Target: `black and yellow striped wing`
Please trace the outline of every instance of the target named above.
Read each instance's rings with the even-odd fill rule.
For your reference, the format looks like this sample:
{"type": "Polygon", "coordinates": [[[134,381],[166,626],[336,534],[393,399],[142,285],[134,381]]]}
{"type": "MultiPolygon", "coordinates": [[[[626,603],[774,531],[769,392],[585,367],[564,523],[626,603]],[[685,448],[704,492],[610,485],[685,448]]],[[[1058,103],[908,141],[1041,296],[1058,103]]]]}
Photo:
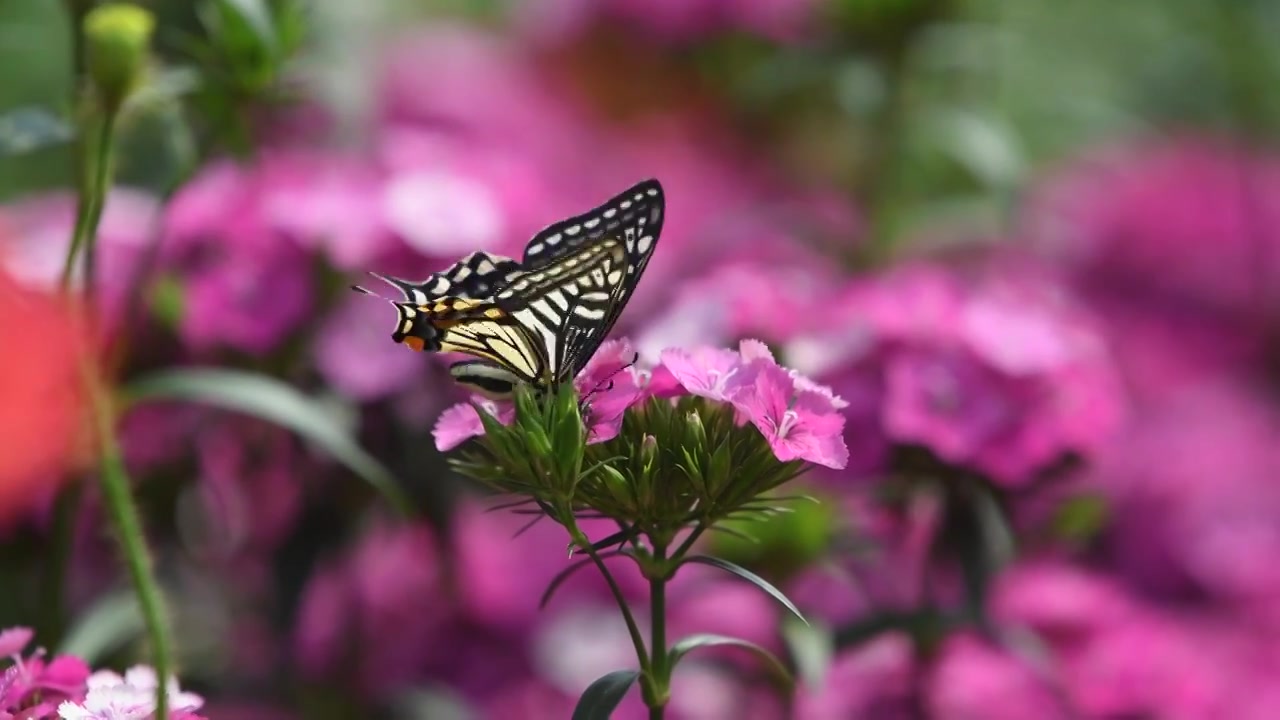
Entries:
{"type": "Polygon", "coordinates": [[[574,379],[606,338],[630,298],[652,254],[662,227],[665,210],[663,191],[655,179],[639,183],[591,211],[550,225],[528,242],[522,262],[477,252],[421,283],[409,283],[392,278],[383,278],[401,290],[405,300],[395,303],[401,315],[393,339],[420,350],[461,352],[477,359],[452,365],[451,374],[460,382],[488,395],[507,395],[517,381],[543,388],[574,379]]]}
{"type": "Polygon", "coordinates": [[[536,235],[527,246],[521,268],[525,272],[494,296],[497,304],[544,338],[556,383],[572,379],[582,370],[612,329],[634,291],[654,251],[665,217],[665,198],[659,181],[650,179],[637,184],[589,212],[553,224],[536,235]]]}

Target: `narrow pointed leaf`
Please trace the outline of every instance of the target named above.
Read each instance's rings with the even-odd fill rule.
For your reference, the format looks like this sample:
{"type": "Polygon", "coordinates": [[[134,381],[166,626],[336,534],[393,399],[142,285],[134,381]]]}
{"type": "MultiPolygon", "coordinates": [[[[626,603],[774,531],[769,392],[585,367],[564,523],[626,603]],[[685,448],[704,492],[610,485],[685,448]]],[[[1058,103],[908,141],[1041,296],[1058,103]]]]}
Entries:
{"type": "Polygon", "coordinates": [[[693,650],[700,648],[722,646],[733,646],[743,648],[762,658],[776,675],[787,683],[788,689],[793,685],[793,678],[783,663],[769,651],[761,646],[746,640],[717,634],[705,633],[688,636],[675,643],[669,654],[669,664],[673,669],[684,656],[693,650]]]}
{"type": "Polygon", "coordinates": [[[799,619],[807,624],[807,621],[799,610],[789,598],[776,587],[760,576],[732,562],[723,559],[702,555],[695,555],[687,558],[682,563],[696,563],[718,568],[731,573],[755,585],[775,599],[799,619]]]}
{"type": "Polygon", "coordinates": [[[809,687],[820,687],[831,663],[834,653],[834,643],[830,630],[819,625],[811,625],[787,619],[782,624],[782,635],[800,680],[809,687]]]}
{"type": "Polygon", "coordinates": [[[607,674],[597,679],[584,691],[577,704],[572,715],[572,720],[609,720],[611,713],[618,706],[640,674],[637,670],[619,670],[607,674]]]}
{"type": "Polygon", "coordinates": [[[406,516],[411,514],[411,505],[388,470],[375,458],[365,451],[321,402],[276,379],[250,372],[212,368],[183,368],[150,374],[130,384],[125,390],[125,397],[132,403],[156,401],[190,401],[251,415],[279,425],[318,445],[380,492],[395,509],[406,516]]]}
{"type": "MultiPolygon", "coordinates": [[[[539,603],[539,610],[545,607],[557,589],[570,577],[578,570],[585,566],[593,563],[592,559],[588,557],[578,561],[567,567],[558,573],[551,581],[541,597],[539,603]]],[[[619,551],[611,551],[613,552],[604,553],[599,556],[602,561],[609,558],[623,554],[619,551]]]]}

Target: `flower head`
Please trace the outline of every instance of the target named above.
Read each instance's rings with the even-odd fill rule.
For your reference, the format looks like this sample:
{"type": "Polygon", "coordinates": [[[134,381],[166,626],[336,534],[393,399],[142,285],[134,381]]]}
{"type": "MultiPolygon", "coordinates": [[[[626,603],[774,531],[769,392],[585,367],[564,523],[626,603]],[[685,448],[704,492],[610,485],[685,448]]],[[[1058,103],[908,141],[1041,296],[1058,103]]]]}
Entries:
{"type": "Polygon", "coordinates": [[[898,449],[923,449],[944,464],[977,472],[999,484],[1023,485],[1066,458],[1097,452],[1117,430],[1127,404],[1107,346],[1094,323],[1039,266],[1014,259],[966,274],[959,270],[924,264],[904,267],[850,289],[839,306],[849,319],[818,338],[832,347],[822,357],[809,352],[807,342],[788,344],[787,355],[821,373],[857,403],[848,412],[859,436],[851,444],[872,436],[898,449]]]}
{"type": "Polygon", "coordinates": [[[479,454],[469,453],[454,463],[461,471],[506,492],[531,495],[560,514],[556,520],[570,524],[571,508],[585,506],[618,521],[661,525],[669,531],[689,521],[690,507],[710,521],[732,513],[744,503],[796,476],[810,463],[840,468],[847,460],[840,400],[830,391],[777,364],[764,342],[745,340],[737,351],[713,348],[668,349],[651,374],[633,367],[634,354],[626,342],[606,343],[578,379],[578,394],[561,390],[540,402],[517,393],[516,410],[507,416],[510,405],[490,405],[492,420],[481,418],[470,404],[449,409],[436,426],[437,445],[446,450],[471,437],[482,436],[479,454]],[[581,396],[586,423],[567,409],[581,396]]]}
{"type": "Polygon", "coordinates": [[[14,663],[0,675],[0,717],[42,718],[51,717],[59,702],[77,700],[84,697],[85,681],[89,674],[89,667],[77,657],[62,655],[46,662],[43,648],[24,658],[22,652],[35,635],[29,627],[13,627],[0,632],[0,652],[14,663]]]}
{"type": "MultiPolygon", "coordinates": [[[[154,715],[158,679],[154,670],[147,666],[138,665],[127,670],[124,676],[108,670],[98,671],[87,679],[88,692],[82,702],[67,701],[58,706],[58,716],[64,720],[147,720],[154,715]]],[[[175,678],[170,678],[166,686],[171,720],[199,720],[195,713],[205,702],[199,695],[181,690],[175,678]]]]}
{"type": "MultiPolygon", "coordinates": [[[[839,412],[839,399],[828,390],[802,389],[798,385],[799,376],[779,366],[769,357],[757,357],[745,363],[732,382],[731,401],[765,437],[777,458],[785,462],[798,459],[837,469],[844,468],[850,455],[843,439],[844,419],[839,412]]],[[[748,348],[756,349],[745,341],[741,358],[749,357],[748,348]]]]}

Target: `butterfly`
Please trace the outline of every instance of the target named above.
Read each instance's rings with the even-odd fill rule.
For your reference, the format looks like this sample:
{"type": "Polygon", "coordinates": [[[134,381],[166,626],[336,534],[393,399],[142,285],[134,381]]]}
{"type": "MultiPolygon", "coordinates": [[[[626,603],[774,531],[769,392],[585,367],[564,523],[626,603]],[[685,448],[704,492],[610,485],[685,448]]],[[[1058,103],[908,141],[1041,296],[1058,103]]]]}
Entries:
{"type": "MultiPolygon", "coordinates": [[[[451,351],[471,355],[474,359],[454,363],[449,370],[457,382],[489,397],[508,397],[520,382],[542,391],[571,380],[579,374],[610,332],[628,302],[653,253],[662,228],[665,212],[664,194],[659,181],[651,179],[640,182],[590,211],[554,223],[537,233],[526,246],[522,260],[474,251],[448,268],[416,283],[378,274],[373,275],[397,288],[405,298],[393,302],[400,315],[391,339],[421,352],[451,351]]],[[[372,294],[357,285],[356,291],[372,294]]]]}

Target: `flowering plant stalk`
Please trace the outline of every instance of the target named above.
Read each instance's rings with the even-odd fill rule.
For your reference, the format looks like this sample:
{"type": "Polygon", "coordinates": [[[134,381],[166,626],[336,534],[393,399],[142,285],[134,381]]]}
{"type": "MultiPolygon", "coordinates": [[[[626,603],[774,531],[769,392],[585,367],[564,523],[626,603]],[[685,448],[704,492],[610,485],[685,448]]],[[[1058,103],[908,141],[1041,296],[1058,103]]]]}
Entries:
{"type": "MultiPolygon", "coordinates": [[[[143,8],[121,3],[98,6],[85,15],[83,29],[88,73],[91,80],[92,98],[81,129],[81,169],[75,227],[61,276],[62,291],[69,292],[78,266],[82,269],[82,287],[86,295],[92,293],[94,244],[111,180],[114,130],[121,109],[143,72],[155,18],[143,8]]],[[[105,386],[96,356],[97,322],[93,322],[91,297],[86,297],[80,314],[81,374],[92,409],[92,430],[95,437],[104,502],[127,565],[150,641],[155,677],[171,678],[170,640],[162,593],[155,579],[138,512],[115,433],[116,410],[110,390],[105,386]]],[[[154,682],[135,693],[154,697],[154,718],[169,718],[170,699],[162,683],[154,682]]],[[[73,517],[78,492],[71,488],[64,512],[73,517]]],[[[67,714],[62,717],[105,717],[113,715],[67,714]]],[[[52,572],[64,572],[57,562],[52,572]]],[[[137,708],[149,704],[139,699],[137,708]]]]}
{"type": "Polygon", "coordinates": [[[605,344],[576,381],[540,396],[527,387],[518,388],[512,405],[477,400],[448,409],[434,429],[438,446],[447,451],[474,437],[477,442],[452,461],[457,470],[500,492],[523,498],[515,503],[558,523],[568,531],[571,549],[588,557],[559,573],[543,596],[543,603],[572,572],[593,564],[606,580],[622,614],[636,652],[639,669],[617,671],[600,678],[581,697],[575,717],[606,717],[637,679],[651,718],[661,718],[670,697],[671,675],[682,657],[698,647],[730,644],[750,649],[786,676],[781,663],[766,650],[745,640],[715,635],[697,635],[671,643],[666,635],[666,586],[685,564],[703,564],[724,569],[759,586],[799,616],[797,609],[779,590],[749,571],[727,561],[693,553],[698,538],[728,519],[781,510],[775,490],[816,464],[840,469],[847,461],[840,397],[777,364],[763,342],[743,341],[738,352],[712,348],[665,351],[653,371],[637,369],[629,345],[616,341],[605,344]],[[605,561],[615,556],[631,559],[649,584],[649,634],[648,641],[605,561]],[[620,529],[608,537],[593,541],[579,527],[577,519],[586,514],[612,519],[620,529]]]}

